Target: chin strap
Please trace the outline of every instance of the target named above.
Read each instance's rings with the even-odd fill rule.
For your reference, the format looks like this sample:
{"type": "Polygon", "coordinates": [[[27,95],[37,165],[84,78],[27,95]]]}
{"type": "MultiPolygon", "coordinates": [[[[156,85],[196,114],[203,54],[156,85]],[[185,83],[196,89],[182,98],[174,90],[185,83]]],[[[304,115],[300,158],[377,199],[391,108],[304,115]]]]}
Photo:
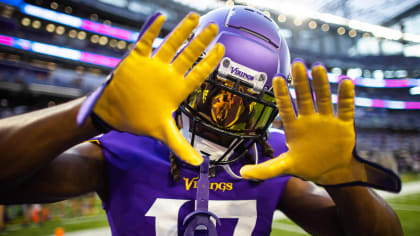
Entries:
{"type": "Polygon", "coordinates": [[[220,219],[212,212],[208,211],[209,191],[209,181],[208,177],[209,171],[209,158],[204,155],[203,161],[200,167],[200,178],[197,183],[196,204],[196,210],[187,215],[183,221],[183,225],[187,227],[184,233],[184,236],[194,236],[195,231],[207,231],[207,236],[217,236],[216,225],[211,221],[210,217],[213,217],[218,225],[221,225],[220,219]]]}
{"type": "MultiPolygon", "coordinates": [[[[230,166],[230,164],[227,164],[222,166],[227,173],[233,178],[238,179],[243,179],[242,176],[238,175],[234,172],[230,166]]],[[[257,145],[258,144],[254,143],[252,148],[254,152],[255,164],[258,164],[259,162],[259,156],[258,152],[257,145]]],[[[229,157],[231,154],[230,152],[225,158],[229,157]]]]}

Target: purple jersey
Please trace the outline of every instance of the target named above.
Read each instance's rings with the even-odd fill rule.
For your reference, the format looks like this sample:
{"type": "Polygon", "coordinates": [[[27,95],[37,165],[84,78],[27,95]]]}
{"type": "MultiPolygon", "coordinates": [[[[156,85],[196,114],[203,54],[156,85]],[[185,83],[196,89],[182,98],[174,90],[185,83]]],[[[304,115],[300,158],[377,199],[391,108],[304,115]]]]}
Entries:
{"type": "MultiPolygon", "coordinates": [[[[185,165],[180,165],[181,181],[174,182],[170,173],[169,150],[167,146],[153,138],[112,131],[98,138],[107,164],[109,180],[109,196],[104,202],[104,207],[106,211],[113,235],[182,235],[185,229],[182,223],[186,215],[194,210],[197,184],[200,169],[185,165]]],[[[289,177],[279,177],[260,182],[235,179],[226,173],[223,168],[216,167],[216,176],[209,179],[210,183],[209,210],[217,215],[221,221],[221,225],[217,227],[218,235],[233,235],[237,236],[254,235],[270,235],[273,213],[281,197],[289,177]]],[[[284,135],[278,132],[272,132],[269,141],[277,155],[287,150],[284,139],[284,135]]],[[[232,168],[237,170],[242,163],[234,163],[232,168]]]]}

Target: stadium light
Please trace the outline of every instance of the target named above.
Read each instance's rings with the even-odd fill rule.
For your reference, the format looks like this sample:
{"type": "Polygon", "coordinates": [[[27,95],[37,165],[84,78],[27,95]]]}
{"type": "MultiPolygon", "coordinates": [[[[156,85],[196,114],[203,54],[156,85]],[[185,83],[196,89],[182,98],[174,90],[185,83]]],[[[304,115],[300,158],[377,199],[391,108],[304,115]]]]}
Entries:
{"type": "Polygon", "coordinates": [[[325,23],[324,25],[323,23],[321,27],[322,31],[326,32],[329,31],[330,27],[329,25],[325,23]]]}
{"type": "Polygon", "coordinates": [[[76,38],[77,36],[77,31],[73,29],[69,31],[68,36],[71,38],[76,38]]]}
{"type": "Polygon", "coordinates": [[[311,29],[316,29],[317,28],[317,24],[316,21],[312,20],[308,23],[308,27],[311,29]]]}
{"type": "Polygon", "coordinates": [[[344,35],[346,33],[346,29],[344,27],[340,26],[341,27],[337,28],[337,34],[340,35],[344,35]]]}
{"type": "Polygon", "coordinates": [[[407,77],[408,74],[406,70],[399,70],[395,71],[395,76],[398,78],[403,78],[407,77]]]}
{"type": "Polygon", "coordinates": [[[99,39],[99,36],[95,34],[91,36],[90,39],[91,43],[95,44],[98,43],[99,39]]]}
{"type": "Polygon", "coordinates": [[[363,72],[363,76],[366,78],[371,78],[372,76],[372,74],[370,70],[366,69],[364,69],[363,72]]]}
{"type": "Polygon", "coordinates": [[[72,7],[68,6],[64,8],[64,12],[68,14],[71,14],[73,10],[72,7]]]}
{"type": "Polygon", "coordinates": [[[54,32],[56,27],[54,26],[56,25],[49,23],[51,24],[47,24],[46,29],[46,31],[51,33],[54,32]]]}
{"type": "Polygon", "coordinates": [[[354,78],[361,77],[362,75],[362,70],[359,68],[349,68],[347,71],[346,75],[352,78],[354,78]]]}
{"type": "Polygon", "coordinates": [[[56,29],[56,34],[61,35],[63,35],[65,32],[65,28],[62,26],[57,26],[56,29]]]}
{"type": "Polygon", "coordinates": [[[278,14],[277,20],[281,23],[283,23],[287,21],[287,16],[286,15],[280,14],[279,16],[278,14]]]}
{"type": "Polygon", "coordinates": [[[86,35],[87,36],[86,32],[82,31],[81,31],[77,34],[77,38],[80,40],[82,40],[86,39],[86,35]]]}
{"type": "Polygon", "coordinates": [[[23,19],[22,17],[21,24],[24,26],[29,26],[31,24],[31,20],[29,18],[25,17],[23,19]]]}
{"type": "Polygon", "coordinates": [[[331,69],[331,73],[335,75],[341,75],[342,73],[342,69],[338,67],[334,67],[331,69]]]}
{"type": "Polygon", "coordinates": [[[234,1],[233,0],[230,0],[226,1],[226,6],[230,6],[228,7],[234,6],[234,1]]]}
{"type": "Polygon", "coordinates": [[[369,38],[371,36],[370,33],[366,32],[364,33],[363,33],[362,37],[365,38],[369,38]]]}
{"type": "Polygon", "coordinates": [[[41,27],[42,23],[40,21],[36,20],[32,22],[32,27],[36,29],[39,29],[41,27]]]}
{"type": "Polygon", "coordinates": [[[395,76],[394,77],[395,72],[391,70],[388,70],[384,71],[384,78],[394,78],[395,76]]]}
{"type": "Polygon", "coordinates": [[[117,47],[117,45],[118,41],[115,39],[111,39],[109,43],[110,47],[113,48],[117,47]]]}
{"type": "Polygon", "coordinates": [[[384,74],[382,70],[377,70],[373,71],[373,77],[378,80],[383,80],[384,78],[384,74]]]}
{"type": "Polygon", "coordinates": [[[50,7],[52,9],[56,10],[59,6],[57,2],[51,2],[50,7]]]}
{"type": "Polygon", "coordinates": [[[420,95],[420,86],[416,86],[418,87],[413,87],[409,89],[410,96],[411,95],[420,95]]]}
{"type": "Polygon", "coordinates": [[[108,38],[105,36],[101,36],[99,39],[99,44],[103,46],[107,44],[108,42],[108,38]]]}
{"type": "Polygon", "coordinates": [[[349,34],[349,37],[353,38],[357,36],[357,31],[353,29],[351,30],[350,30],[348,34],[349,34]]]}
{"type": "Polygon", "coordinates": [[[295,18],[294,21],[294,25],[297,26],[301,26],[303,24],[303,20],[299,18],[295,18]]]}
{"type": "Polygon", "coordinates": [[[126,46],[126,42],[121,40],[117,43],[117,48],[121,50],[125,48],[126,46]]]}

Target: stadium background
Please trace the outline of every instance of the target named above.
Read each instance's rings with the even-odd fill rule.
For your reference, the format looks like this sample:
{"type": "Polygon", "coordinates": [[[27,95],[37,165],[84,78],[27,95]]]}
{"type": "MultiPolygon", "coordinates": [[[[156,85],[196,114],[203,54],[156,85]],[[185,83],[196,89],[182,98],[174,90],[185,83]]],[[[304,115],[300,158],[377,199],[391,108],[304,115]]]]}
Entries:
{"type": "MultiPolygon", "coordinates": [[[[164,37],[188,11],[195,11],[203,14],[211,9],[232,4],[248,5],[259,9],[276,21],[287,40],[291,51],[292,58],[303,58],[309,65],[320,60],[327,66],[333,94],[337,93],[337,82],[343,74],[353,79],[356,86],[356,109],[357,149],[362,156],[388,167],[399,173],[403,179],[403,195],[385,195],[400,217],[406,235],[417,235],[420,229],[415,219],[420,217],[420,174],[420,55],[420,2],[413,0],[382,0],[372,1],[350,0],[293,1],[249,0],[226,1],[216,0],[157,0],[73,0],[63,1],[41,0],[0,0],[0,118],[6,117],[57,104],[85,95],[101,84],[112,69],[137,38],[137,32],[147,17],[156,11],[162,11],[168,18],[160,37],[164,37]]],[[[100,228],[86,233],[109,235],[109,231],[101,229],[108,225],[98,198],[93,194],[54,204],[42,205],[25,205],[0,207],[0,235],[52,235],[59,226],[66,232],[100,228]]],[[[305,233],[281,215],[276,215],[276,220],[273,224],[273,235],[300,235],[305,233]]]]}

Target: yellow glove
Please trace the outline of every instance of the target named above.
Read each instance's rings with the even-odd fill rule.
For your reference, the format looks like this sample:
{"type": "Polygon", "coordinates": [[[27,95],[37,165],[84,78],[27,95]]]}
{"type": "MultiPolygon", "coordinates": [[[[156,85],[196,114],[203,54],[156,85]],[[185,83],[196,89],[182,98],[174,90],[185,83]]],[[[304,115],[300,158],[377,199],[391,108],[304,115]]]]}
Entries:
{"type": "Polygon", "coordinates": [[[321,65],[317,65],[312,68],[313,85],[315,93],[317,110],[315,111],[311,92],[308,81],[306,68],[301,61],[295,61],[292,66],[292,72],[297,99],[297,105],[298,115],[296,116],[285,79],[279,76],[275,78],[273,83],[276,100],[283,123],[287,142],[289,150],[275,158],[257,165],[248,165],[243,167],[240,172],[244,178],[261,179],[266,179],[286,174],[296,176],[323,186],[344,185],[365,185],[395,192],[400,191],[401,185],[399,178],[391,171],[362,159],[356,155],[355,146],[354,115],[354,84],[348,79],[342,81],[339,86],[337,116],[334,115],[329,85],[325,68],[321,65]]]}
{"type": "Polygon", "coordinates": [[[215,24],[211,24],[207,27],[197,36],[175,57],[177,51],[190,35],[199,22],[199,16],[195,13],[190,13],[166,39],[159,48],[152,53],[152,43],[159,33],[165,19],[163,15],[157,14],[150,18],[145,24],[140,34],[139,40],[129,54],[125,57],[111,74],[107,82],[86,99],[79,112],[78,117],[79,125],[83,123],[89,115],[94,115],[113,129],[132,133],[138,135],[152,136],[165,142],[181,159],[193,165],[198,165],[202,162],[202,158],[181,135],[172,116],[172,114],[193,90],[202,83],[215,68],[224,54],[224,47],[220,44],[216,44],[206,57],[190,70],[193,64],[219,31],[215,24]]]}

